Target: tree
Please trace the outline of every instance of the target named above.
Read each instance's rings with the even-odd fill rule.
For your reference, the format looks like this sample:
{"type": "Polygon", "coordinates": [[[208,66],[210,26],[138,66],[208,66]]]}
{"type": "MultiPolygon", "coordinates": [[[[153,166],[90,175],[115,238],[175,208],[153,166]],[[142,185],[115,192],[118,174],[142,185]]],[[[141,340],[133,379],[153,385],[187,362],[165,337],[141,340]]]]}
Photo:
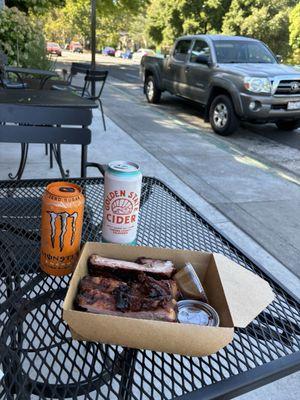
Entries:
{"type": "Polygon", "coordinates": [[[35,13],[42,13],[53,7],[63,6],[65,4],[65,0],[52,0],[51,2],[47,0],[5,0],[5,5],[10,8],[15,7],[24,12],[27,14],[31,11],[35,13]]]}
{"type": "Polygon", "coordinates": [[[286,57],[289,51],[288,41],[289,39],[289,14],[291,7],[297,3],[297,0],[233,0],[228,12],[225,16],[223,21],[222,32],[226,34],[243,35],[253,37],[261,40],[268,44],[273,51],[286,57]]]}
{"type": "Polygon", "coordinates": [[[146,30],[151,39],[157,44],[165,46],[169,46],[173,43],[175,38],[183,34],[210,33],[215,33],[221,30],[223,16],[229,8],[230,4],[230,0],[152,0],[147,10],[147,19],[146,30]]]}
{"type": "MultiPolygon", "coordinates": [[[[51,10],[44,18],[46,38],[60,42],[65,43],[67,39],[71,40],[75,37],[82,41],[89,40],[91,32],[91,0],[66,0],[65,7],[59,9],[51,10]]],[[[120,30],[125,30],[130,20],[134,15],[138,13],[140,5],[144,4],[144,0],[97,0],[97,37],[98,45],[103,45],[105,41],[110,44],[118,43],[119,35],[120,30]]]]}
{"type": "Polygon", "coordinates": [[[4,52],[8,60],[8,64],[24,67],[32,67],[44,69],[50,68],[51,64],[46,56],[44,38],[42,32],[42,27],[40,23],[16,8],[5,8],[0,11],[0,51],[4,52]]]}
{"type": "Polygon", "coordinates": [[[289,18],[290,25],[289,26],[289,32],[290,34],[289,39],[289,43],[292,49],[292,59],[296,64],[300,64],[300,3],[299,3],[290,11],[289,18]]]}

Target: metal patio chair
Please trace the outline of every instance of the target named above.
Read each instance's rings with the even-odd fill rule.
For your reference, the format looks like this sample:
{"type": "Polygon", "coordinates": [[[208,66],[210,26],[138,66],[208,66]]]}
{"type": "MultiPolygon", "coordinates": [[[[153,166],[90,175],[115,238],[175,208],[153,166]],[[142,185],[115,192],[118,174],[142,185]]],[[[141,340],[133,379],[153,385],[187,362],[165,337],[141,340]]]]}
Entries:
{"type": "Polygon", "coordinates": [[[105,84],[108,75],[108,71],[104,70],[87,70],[87,72],[85,78],[85,82],[84,86],[82,90],[81,96],[97,102],[99,103],[100,110],[101,112],[104,130],[106,131],[106,126],[101,97],[105,84]],[[92,85],[94,85],[97,90],[97,94],[92,95],[90,90],[92,86],[92,85]],[[100,83],[99,84],[98,88],[96,87],[96,83],[100,83]]]}

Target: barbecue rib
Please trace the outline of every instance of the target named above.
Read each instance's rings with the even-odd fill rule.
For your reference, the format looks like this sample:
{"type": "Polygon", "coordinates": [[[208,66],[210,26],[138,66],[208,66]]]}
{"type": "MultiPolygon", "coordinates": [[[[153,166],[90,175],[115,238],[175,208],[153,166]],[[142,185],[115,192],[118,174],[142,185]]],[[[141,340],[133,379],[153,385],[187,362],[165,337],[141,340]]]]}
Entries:
{"type": "Polygon", "coordinates": [[[171,261],[154,260],[152,259],[140,258],[135,262],[131,262],[107,258],[94,254],[89,257],[88,264],[89,275],[95,276],[104,275],[114,277],[118,277],[125,280],[126,279],[135,278],[139,272],[146,272],[150,275],[154,277],[161,278],[170,278],[175,272],[175,267],[171,261]]]}
{"type": "Polygon", "coordinates": [[[176,320],[176,314],[175,309],[176,303],[175,299],[178,295],[178,291],[176,282],[172,280],[156,280],[142,272],[137,275],[136,280],[125,282],[118,279],[102,276],[97,277],[87,276],[82,279],[79,286],[79,291],[76,300],[77,306],[89,312],[100,314],[106,314],[120,316],[169,321],[171,322],[176,320]]]}

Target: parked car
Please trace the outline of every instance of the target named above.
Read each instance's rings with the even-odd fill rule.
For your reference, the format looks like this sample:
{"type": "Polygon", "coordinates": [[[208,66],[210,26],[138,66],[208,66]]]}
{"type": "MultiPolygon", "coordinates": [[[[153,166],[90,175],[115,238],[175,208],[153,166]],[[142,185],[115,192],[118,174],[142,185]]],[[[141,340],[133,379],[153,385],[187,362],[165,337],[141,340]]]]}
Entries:
{"type": "Polygon", "coordinates": [[[62,56],[62,50],[59,44],[57,43],[51,42],[47,42],[46,46],[46,50],[48,54],[56,54],[58,56],[62,56]]]}
{"type": "Polygon", "coordinates": [[[135,52],[133,53],[132,58],[133,61],[136,62],[140,63],[141,61],[144,56],[154,56],[156,55],[155,51],[151,49],[146,49],[142,48],[135,52]]]}
{"type": "Polygon", "coordinates": [[[120,58],[122,57],[123,51],[121,50],[116,50],[115,53],[115,57],[120,58]]]}
{"type": "Polygon", "coordinates": [[[241,120],[257,123],[274,122],[280,130],[291,131],[300,126],[300,71],[294,67],[281,64],[269,48],[261,41],[244,37],[216,35],[196,35],[181,37],[176,40],[169,57],[165,59],[152,56],[144,56],[141,65],[141,73],[144,84],[144,92],[150,103],[159,103],[162,91],[167,91],[175,95],[187,98],[202,104],[205,108],[205,120],[210,122],[213,129],[216,133],[225,136],[233,133],[241,120]]]}
{"type": "Polygon", "coordinates": [[[132,59],[132,57],[133,53],[129,50],[126,51],[122,53],[122,58],[125,59],[132,59]]]}
{"type": "Polygon", "coordinates": [[[111,47],[107,47],[109,46],[105,47],[102,51],[102,54],[109,56],[115,56],[115,49],[111,47]]]}
{"type": "Polygon", "coordinates": [[[83,47],[80,42],[71,42],[69,46],[69,50],[73,52],[82,53],[83,53],[83,47]]]}

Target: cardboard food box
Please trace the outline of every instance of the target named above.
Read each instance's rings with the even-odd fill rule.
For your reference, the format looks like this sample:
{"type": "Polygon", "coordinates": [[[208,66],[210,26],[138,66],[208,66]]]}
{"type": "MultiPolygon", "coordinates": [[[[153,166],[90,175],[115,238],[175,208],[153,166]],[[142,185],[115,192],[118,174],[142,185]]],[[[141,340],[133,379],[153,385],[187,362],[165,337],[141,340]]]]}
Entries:
{"type": "Polygon", "coordinates": [[[86,243],[83,249],[68,290],[63,307],[63,318],[68,323],[74,339],[98,342],[142,349],[147,349],[164,352],[195,356],[205,356],[216,352],[232,341],[235,327],[245,327],[266,307],[274,300],[275,296],[267,282],[220,254],[195,251],[166,249],[132,246],[123,246],[114,244],[86,243]],[[95,314],[79,311],[74,308],[74,302],[80,280],[88,274],[87,265],[88,256],[95,253],[105,257],[131,261],[135,260],[139,257],[153,258],[173,261],[177,269],[182,269],[187,261],[192,264],[204,287],[210,304],[218,312],[220,319],[220,327],[205,327],[197,325],[129,318],[127,317],[95,314]]]}

